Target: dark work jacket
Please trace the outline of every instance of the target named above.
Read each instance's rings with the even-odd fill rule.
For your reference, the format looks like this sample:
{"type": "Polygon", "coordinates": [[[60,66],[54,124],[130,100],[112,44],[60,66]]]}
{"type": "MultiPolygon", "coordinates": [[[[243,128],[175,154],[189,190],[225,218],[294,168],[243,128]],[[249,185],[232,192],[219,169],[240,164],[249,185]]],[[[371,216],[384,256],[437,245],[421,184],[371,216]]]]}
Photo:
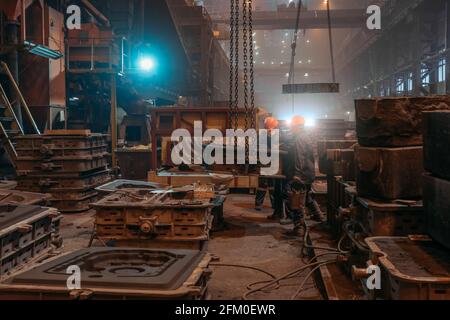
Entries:
{"type": "Polygon", "coordinates": [[[315,179],[315,163],[313,145],[309,136],[304,131],[297,134],[299,135],[286,137],[285,141],[283,141],[288,153],[283,162],[284,173],[288,180],[292,180],[295,176],[301,179],[303,184],[312,184],[315,179]]]}

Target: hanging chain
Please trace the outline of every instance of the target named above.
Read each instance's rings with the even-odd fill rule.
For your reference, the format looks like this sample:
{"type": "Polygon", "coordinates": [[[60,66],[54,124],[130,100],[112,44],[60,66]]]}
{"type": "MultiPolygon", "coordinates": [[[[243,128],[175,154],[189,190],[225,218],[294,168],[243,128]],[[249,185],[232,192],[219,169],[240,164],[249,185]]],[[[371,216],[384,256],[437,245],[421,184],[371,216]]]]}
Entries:
{"type": "Polygon", "coordinates": [[[235,62],[234,71],[234,84],[235,88],[234,93],[234,119],[235,117],[234,129],[237,130],[238,128],[238,116],[239,110],[238,106],[239,102],[239,18],[240,14],[239,9],[240,0],[235,0],[234,23],[234,32],[235,30],[234,39],[234,45],[235,53],[234,57],[235,59],[234,64],[235,62]]]}
{"type": "MultiPolygon", "coordinates": [[[[250,116],[249,112],[248,97],[249,90],[248,75],[248,45],[249,47],[248,38],[248,0],[244,0],[243,3],[243,58],[244,80],[244,100],[245,122],[245,131],[249,130],[249,118],[250,116]]],[[[246,164],[249,164],[249,137],[245,137],[245,156],[246,164]]]]}
{"type": "Polygon", "coordinates": [[[254,77],[254,48],[253,25],[253,5],[252,0],[248,0],[249,11],[248,15],[249,23],[250,45],[250,57],[249,55],[250,63],[250,93],[251,97],[250,99],[251,121],[251,128],[256,129],[256,119],[255,100],[254,77]]]}
{"type": "Polygon", "coordinates": [[[234,4],[235,6],[235,0],[230,0],[230,61],[229,94],[229,125],[231,129],[233,126],[233,114],[234,102],[233,98],[234,86],[234,49],[234,37],[235,33],[234,29],[235,25],[234,21],[235,9],[234,4]]]}

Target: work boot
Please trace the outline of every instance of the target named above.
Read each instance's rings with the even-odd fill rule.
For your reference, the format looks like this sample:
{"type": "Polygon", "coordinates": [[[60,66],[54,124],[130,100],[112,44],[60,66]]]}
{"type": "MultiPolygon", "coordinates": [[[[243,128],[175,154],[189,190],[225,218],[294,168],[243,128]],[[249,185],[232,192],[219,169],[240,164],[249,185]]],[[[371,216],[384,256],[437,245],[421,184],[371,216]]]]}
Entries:
{"type": "Polygon", "coordinates": [[[293,236],[300,237],[304,237],[304,236],[306,232],[306,225],[304,221],[305,220],[299,220],[294,223],[294,228],[286,234],[293,236]]]}
{"type": "Polygon", "coordinates": [[[255,206],[255,210],[258,211],[262,211],[262,207],[260,206],[255,206]]]}
{"type": "Polygon", "coordinates": [[[322,215],[322,213],[320,207],[316,201],[313,201],[312,206],[311,204],[310,214],[311,220],[318,222],[323,222],[322,215]]]}

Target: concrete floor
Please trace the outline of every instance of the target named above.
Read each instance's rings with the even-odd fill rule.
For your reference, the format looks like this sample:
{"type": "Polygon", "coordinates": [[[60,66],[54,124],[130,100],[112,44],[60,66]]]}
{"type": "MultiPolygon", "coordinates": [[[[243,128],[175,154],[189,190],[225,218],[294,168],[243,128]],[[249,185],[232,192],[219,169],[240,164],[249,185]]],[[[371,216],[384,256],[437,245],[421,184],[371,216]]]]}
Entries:
{"type": "MultiPolygon", "coordinates": [[[[305,265],[300,256],[301,239],[284,235],[292,226],[284,227],[265,218],[273,212],[267,205],[260,213],[254,210],[254,196],[248,195],[229,195],[225,204],[224,212],[227,225],[225,230],[213,233],[208,246],[208,251],[220,259],[216,263],[245,265],[261,268],[277,276],[282,275],[305,265]]],[[[246,286],[251,283],[270,279],[270,277],[257,271],[242,268],[218,267],[212,266],[213,274],[209,283],[209,293],[212,299],[237,300],[247,291],[246,286]]],[[[66,252],[87,247],[93,227],[93,212],[71,215],[65,215],[62,224],[62,235],[64,239],[63,251],[66,252]]],[[[303,278],[297,277],[282,282],[278,289],[253,294],[249,298],[265,300],[282,300],[289,299],[295,293],[303,278]]],[[[305,285],[305,289],[299,298],[311,300],[323,299],[311,278],[305,285]]],[[[94,245],[102,245],[97,241],[94,245]]]]}

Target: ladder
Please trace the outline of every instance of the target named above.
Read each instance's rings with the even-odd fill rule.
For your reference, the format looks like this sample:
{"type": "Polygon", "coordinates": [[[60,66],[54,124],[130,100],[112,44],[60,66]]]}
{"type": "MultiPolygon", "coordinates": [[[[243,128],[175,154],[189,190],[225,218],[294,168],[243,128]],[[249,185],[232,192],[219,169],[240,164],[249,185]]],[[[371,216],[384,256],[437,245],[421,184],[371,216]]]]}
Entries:
{"type": "MultiPolygon", "coordinates": [[[[13,106],[14,102],[9,98],[3,85],[0,82],[0,145],[2,145],[11,161],[14,166],[17,158],[17,152],[16,152],[13,140],[15,136],[24,135],[25,133],[23,126],[13,106]]],[[[4,74],[9,82],[9,86],[19,100],[21,109],[24,113],[31,126],[32,133],[40,135],[41,134],[36,124],[29,108],[9,68],[6,63],[0,61],[0,73],[4,74]]]]}

